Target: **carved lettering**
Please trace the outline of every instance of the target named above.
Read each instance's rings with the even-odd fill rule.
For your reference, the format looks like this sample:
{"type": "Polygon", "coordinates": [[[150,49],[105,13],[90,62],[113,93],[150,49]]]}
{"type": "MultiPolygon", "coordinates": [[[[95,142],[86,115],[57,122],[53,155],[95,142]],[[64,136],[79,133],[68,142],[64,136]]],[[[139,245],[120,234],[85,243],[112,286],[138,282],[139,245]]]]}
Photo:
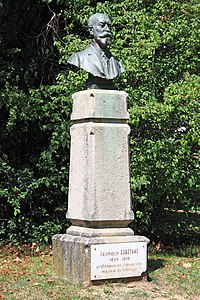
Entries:
{"type": "Polygon", "coordinates": [[[134,254],[138,254],[138,249],[122,249],[121,251],[121,255],[127,255],[134,254]]]}
{"type": "Polygon", "coordinates": [[[111,278],[123,278],[128,277],[141,276],[142,273],[146,271],[147,266],[146,247],[146,242],[140,242],[138,243],[127,243],[103,244],[92,246],[91,250],[91,279],[93,280],[111,278]]]}

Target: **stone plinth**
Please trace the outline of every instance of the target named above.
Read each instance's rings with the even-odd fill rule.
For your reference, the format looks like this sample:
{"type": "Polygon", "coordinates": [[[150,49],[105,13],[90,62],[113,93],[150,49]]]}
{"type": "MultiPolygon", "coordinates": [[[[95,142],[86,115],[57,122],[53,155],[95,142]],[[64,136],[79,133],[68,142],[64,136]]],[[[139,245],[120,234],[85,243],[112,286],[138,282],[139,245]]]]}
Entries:
{"type": "Polygon", "coordinates": [[[142,236],[136,236],[130,228],[118,228],[104,229],[80,228],[75,226],[71,226],[66,234],[58,234],[53,237],[53,263],[54,275],[62,278],[74,284],[80,284],[86,286],[94,284],[98,281],[102,281],[110,279],[115,280],[117,275],[110,276],[110,274],[103,274],[103,277],[95,279],[91,278],[92,269],[106,268],[102,271],[109,272],[117,268],[122,270],[122,267],[116,266],[124,263],[125,269],[132,268],[134,274],[136,268],[139,272],[135,277],[129,275],[121,277],[120,280],[125,279],[131,281],[146,278],[146,267],[144,269],[140,269],[141,259],[145,267],[147,263],[147,257],[146,252],[140,260],[135,262],[135,266],[127,260],[123,262],[123,259],[130,259],[130,254],[121,255],[121,253],[113,255],[113,251],[109,253],[111,246],[114,245],[127,246],[127,250],[132,249],[138,249],[140,244],[146,244],[150,241],[142,236]],[[105,257],[102,257],[103,262],[96,260],[96,264],[92,267],[91,258],[91,246],[105,245],[107,250],[105,257]],[[118,259],[114,267],[111,259],[118,259]],[[129,244],[133,245],[131,248],[129,244]],[[136,243],[137,247],[134,247],[136,243]]]}
{"type": "Polygon", "coordinates": [[[73,106],[72,119],[74,124],[71,128],[71,145],[70,168],[69,193],[67,218],[73,225],[94,227],[109,226],[127,226],[133,219],[133,213],[131,209],[129,165],[128,137],[130,130],[127,123],[128,115],[126,108],[126,93],[117,91],[88,90],[74,94],[73,99],[73,106]]]}
{"type": "Polygon", "coordinates": [[[100,90],[89,90],[78,92],[73,95],[73,109],[71,117],[72,121],[82,120],[99,119],[103,120],[106,119],[114,121],[115,120],[120,123],[129,119],[129,115],[127,111],[127,103],[126,99],[128,94],[122,91],[108,90],[100,90]]]}
{"type": "Polygon", "coordinates": [[[73,109],[71,118],[73,122],[70,132],[71,136],[69,191],[67,218],[72,224],[65,234],[53,236],[53,252],[54,274],[62,277],[73,283],[88,285],[95,282],[95,279],[119,278],[120,271],[123,277],[140,277],[145,270],[147,255],[141,259],[142,253],[146,253],[143,248],[148,244],[148,238],[137,236],[127,225],[135,218],[131,209],[130,174],[129,169],[129,148],[128,138],[130,130],[127,123],[129,116],[127,112],[126,92],[107,90],[88,90],[73,94],[73,109]],[[99,257],[99,264],[95,265],[95,260],[91,253],[115,253],[116,265],[111,254],[106,257],[104,262],[104,257],[99,257]],[[126,245],[130,248],[127,256],[122,255],[126,249],[126,245]],[[111,249],[119,249],[115,251],[109,251],[109,244],[111,249]],[[108,249],[103,252],[97,249],[108,249]],[[104,266],[109,266],[109,270],[104,266]]]}

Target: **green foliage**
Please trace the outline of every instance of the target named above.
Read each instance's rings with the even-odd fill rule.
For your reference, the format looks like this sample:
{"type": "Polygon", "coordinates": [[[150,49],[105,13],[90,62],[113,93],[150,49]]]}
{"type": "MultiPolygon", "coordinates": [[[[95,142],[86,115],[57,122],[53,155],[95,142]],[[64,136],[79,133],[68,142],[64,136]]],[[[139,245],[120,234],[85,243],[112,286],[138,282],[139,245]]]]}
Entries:
{"type": "Polygon", "coordinates": [[[132,190],[135,191],[133,196],[136,216],[148,225],[153,225],[154,219],[157,223],[157,218],[162,215],[165,208],[191,210],[192,206],[198,207],[199,178],[198,174],[199,168],[199,126],[199,105],[197,100],[199,96],[200,88],[200,77],[196,75],[190,76],[187,74],[183,80],[176,83],[172,83],[166,88],[162,103],[149,103],[144,106],[134,105],[130,110],[134,126],[138,130],[131,136],[131,148],[132,190]]]}
{"type": "Polygon", "coordinates": [[[3,239],[14,240],[34,240],[46,242],[53,233],[67,226],[65,219],[67,199],[70,136],[69,135],[72,93],[84,89],[87,75],[84,71],[74,69],[66,65],[67,58],[74,52],[84,49],[89,42],[89,37],[86,29],[88,16],[96,12],[106,13],[111,17],[113,36],[112,53],[122,60],[126,68],[126,72],[116,80],[116,88],[125,90],[129,95],[128,99],[131,131],[130,142],[131,164],[131,184],[136,221],[134,230],[156,239],[155,225],[162,216],[164,209],[175,209],[196,210],[199,206],[198,200],[199,184],[198,180],[199,160],[199,89],[200,84],[199,69],[199,20],[200,6],[198,1],[147,1],[143,0],[105,1],[48,0],[40,1],[7,1],[1,0],[2,31],[0,33],[1,44],[0,53],[0,140],[0,217],[2,224],[0,233],[3,239]]]}

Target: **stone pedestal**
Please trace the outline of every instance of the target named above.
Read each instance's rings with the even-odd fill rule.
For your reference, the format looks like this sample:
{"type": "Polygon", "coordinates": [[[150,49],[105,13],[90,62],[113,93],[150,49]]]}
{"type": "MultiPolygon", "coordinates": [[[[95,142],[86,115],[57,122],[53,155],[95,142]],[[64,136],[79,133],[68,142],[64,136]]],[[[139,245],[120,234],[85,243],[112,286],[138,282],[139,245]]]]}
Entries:
{"type": "Polygon", "coordinates": [[[134,218],[131,208],[128,137],[130,130],[127,122],[129,118],[126,105],[127,94],[125,92],[109,90],[87,90],[73,94],[73,105],[71,135],[70,174],[67,218],[72,224],[65,233],[53,236],[53,267],[55,275],[65,278],[71,283],[89,285],[98,280],[121,278],[140,277],[146,270],[147,251],[146,246],[148,242],[147,238],[135,235],[128,225],[134,218]]]}

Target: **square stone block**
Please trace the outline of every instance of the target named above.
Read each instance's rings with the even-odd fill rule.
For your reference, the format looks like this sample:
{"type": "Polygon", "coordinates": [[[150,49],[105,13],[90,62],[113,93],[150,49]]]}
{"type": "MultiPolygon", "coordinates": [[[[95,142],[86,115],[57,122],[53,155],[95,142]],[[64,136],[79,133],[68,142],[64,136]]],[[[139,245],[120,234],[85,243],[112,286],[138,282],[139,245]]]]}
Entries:
{"type": "Polygon", "coordinates": [[[74,228],[68,231],[70,233],[55,235],[53,238],[53,269],[54,275],[65,279],[71,283],[86,286],[95,284],[109,280],[124,279],[127,281],[131,281],[141,279],[146,276],[147,264],[147,249],[146,247],[149,240],[142,236],[136,236],[127,229],[120,229],[117,234],[116,228],[108,231],[101,229],[99,233],[93,229],[82,229],[80,228],[76,230],[75,226],[71,226],[74,228]],[[98,253],[94,254],[95,249],[98,253]]]}
{"type": "Polygon", "coordinates": [[[94,90],[90,89],[92,90],[87,90],[79,92],[73,94],[73,109],[71,117],[72,121],[78,120],[94,118],[101,119],[116,119],[127,120],[129,119],[129,115],[127,111],[127,95],[124,91],[104,90],[100,90],[96,89],[94,90]]]}
{"type": "Polygon", "coordinates": [[[70,169],[70,180],[67,218],[75,225],[82,225],[90,222],[90,226],[111,226],[115,225],[120,226],[129,224],[133,219],[133,213],[131,209],[131,201],[129,169],[129,153],[128,144],[129,126],[125,124],[87,122],[87,123],[74,124],[71,129],[71,146],[70,169]]]}

